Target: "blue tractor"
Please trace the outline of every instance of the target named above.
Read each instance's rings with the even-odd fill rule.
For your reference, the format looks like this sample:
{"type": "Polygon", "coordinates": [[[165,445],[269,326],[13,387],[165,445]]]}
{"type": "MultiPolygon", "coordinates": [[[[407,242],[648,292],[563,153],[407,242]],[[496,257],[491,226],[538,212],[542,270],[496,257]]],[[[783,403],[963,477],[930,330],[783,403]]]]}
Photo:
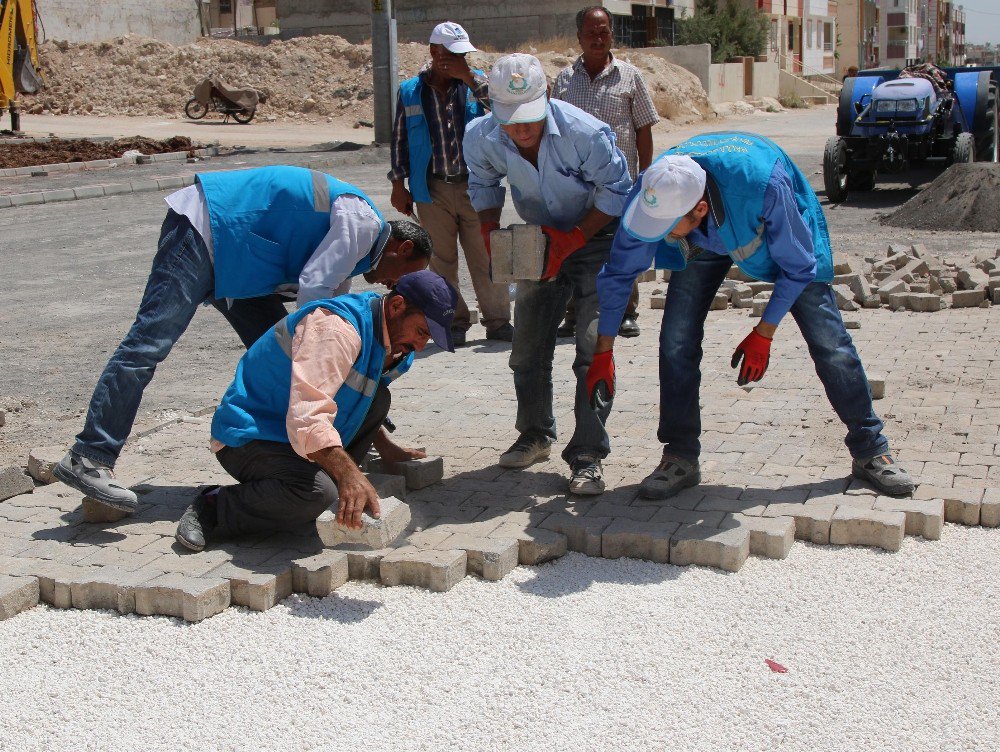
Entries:
{"type": "Polygon", "coordinates": [[[900,77],[900,70],[869,70],[846,80],[840,95],[835,135],[827,141],[823,161],[825,189],[830,202],[844,202],[852,191],[873,191],[878,173],[901,173],[913,165],[924,163],[941,165],[978,161],[998,162],[998,67],[943,68],[921,67],[932,70],[933,76],[900,77]]]}

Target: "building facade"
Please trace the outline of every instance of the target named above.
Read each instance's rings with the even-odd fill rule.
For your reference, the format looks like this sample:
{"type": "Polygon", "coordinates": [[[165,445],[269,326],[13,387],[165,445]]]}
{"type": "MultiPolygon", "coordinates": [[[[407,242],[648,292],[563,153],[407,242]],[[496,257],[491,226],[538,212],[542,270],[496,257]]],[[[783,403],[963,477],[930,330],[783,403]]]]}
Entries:
{"type": "Polygon", "coordinates": [[[839,11],[837,0],[745,0],[769,17],[770,26],[767,56],[783,69],[804,77],[822,76],[833,77],[837,72],[836,60],[837,18],[839,11]]]}

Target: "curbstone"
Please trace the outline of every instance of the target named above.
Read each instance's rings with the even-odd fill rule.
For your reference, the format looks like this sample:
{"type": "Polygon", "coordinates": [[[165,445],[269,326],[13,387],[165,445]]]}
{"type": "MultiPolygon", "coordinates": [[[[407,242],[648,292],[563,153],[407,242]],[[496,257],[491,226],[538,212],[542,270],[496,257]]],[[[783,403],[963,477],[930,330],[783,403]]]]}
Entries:
{"type": "Polygon", "coordinates": [[[117,567],[103,567],[83,570],[69,585],[71,604],[74,609],[93,610],[101,609],[117,611],[122,614],[135,613],[135,591],[137,587],[161,575],[160,571],[122,569],[117,567]]]}
{"type": "Polygon", "coordinates": [[[76,197],[73,189],[55,189],[41,192],[45,203],[54,203],[75,200],[76,197]]]}
{"type": "Polygon", "coordinates": [[[616,518],[604,530],[601,537],[602,544],[601,557],[609,559],[627,557],[661,563],[669,563],[670,556],[671,535],[680,527],[680,523],[668,521],[658,522],[647,522],[616,518]]]}
{"type": "Polygon", "coordinates": [[[793,517],[795,524],[795,538],[821,545],[829,544],[832,518],[837,507],[834,503],[823,502],[814,504],[778,503],[768,505],[764,513],[763,517],[793,517]]]}
{"type": "Polygon", "coordinates": [[[696,525],[681,525],[671,538],[669,555],[671,564],[680,565],[697,565],[710,566],[732,572],[738,571],[749,556],[749,531],[742,527],[726,530],[696,525]]]}
{"type": "Polygon", "coordinates": [[[118,184],[103,184],[101,187],[105,196],[111,196],[115,195],[128,194],[134,192],[131,183],[120,183],[118,184]]]}
{"type": "Polygon", "coordinates": [[[34,484],[30,478],[17,466],[10,466],[0,472],[0,503],[20,495],[34,492],[34,484]]]}
{"type": "Polygon", "coordinates": [[[156,191],[160,189],[157,179],[139,179],[128,182],[131,187],[131,192],[135,193],[156,191]]]}
{"type": "Polygon", "coordinates": [[[524,565],[537,565],[560,557],[566,554],[568,550],[568,541],[566,535],[550,530],[536,527],[528,528],[512,523],[505,523],[490,533],[487,537],[494,538],[510,538],[518,541],[518,563],[524,565]]]}
{"type": "Polygon", "coordinates": [[[32,192],[34,193],[15,194],[9,196],[10,204],[13,207],[32,205],[44,203],[44,198],[41,192],[32,192]]]}
{"type": "Polygon", "coordinates": [[[176,573],[166,573],[138,587],[135,591],[135,612],[142,615],[165,615],[183,619],[189,622],[197,622],[220,613],[230,605],[231,590],[229,580],[215,577],[198,578],[176,573]]]}
{"type": "Polygon", "coordinates": [[[897,552],[902,544],[906,522],[906,517],[902,511],[879,511],[839,505],[831,521],[830,542],[836,545],[861,545],[878,547],[890,552],[897,552]]]}
{"type": "Polygon", "coordinates": [[[191,182],[186,176],[172,176],[168,177],[156,178],[155,180],[158,190],[164,190],[179,189],[191,184],[191,182]]]}
{"type": "Polygon", "coordinates": [[[420,490],[443,480],[444,468],[442,457],[428,457],[398,463],[398,467],[401,469],[407,490],[420,490]]]}
{"type": "Polygon", "coordinates": [[[294,592],[304,593],[314,597],[325,597],[347,582],[350,576],[348,554],[337,551],[325,551],[310,557],[292,561],[292,588],[294,592]]]}
{"type": "Polygon", "coordinates": [[[940,499],[921,500],[909,498],[897,498],[886,496],[878,496],[873,509],[880,511],[893,512],[902,512],[905,516],[905,534],[919,536],[929,540],[940,540],[944,521],[944,502],[940,499]]]}
{"type": "Polygon", "coordinates": [[[791,517],[765,517],[751,516],[739,513],[733,513],[719,526],[725,529],[735,524],[749,531],[749,551],[751,555],[772,559],[783,559],[787,557],[794,542],[796,529],[795,520],[791,517]]]}
{"type": "Polygon", "coordinates": [[[378,519],[371,518],[366,511],[362,516],[362,529],[356,530],[340,525],[336,520],[336,510],[332,508],[322,513],[316,521],[317,533],[325,546],[335,546],[343,544],[355,544],[367,546],[372,549],[384,549],[401,536],[410,521],[410,507],[395,497],[388,497],[379,501],[382,516],[378,519]]]}
{"type": "Polygon", "coordinates": [[[467,559],[467,572],[491,581],[499,581],[518,565],[519,549],[518,542],[511,538],[488,538],[457,533],[449,536],[438,544],[434,548],[465,551],[467,559]]]}
{"type": "Polygon", "coordinates": [[[36,577],[24,576],[15,576],[0,574],[0,622],[34,607],[39,604],[39,582],[36,577]]]}
{"type": "Polygon", "coordinates": [[[105,194],[104,187],[100,185],[96,185],[92,186],[86,186],[75,188],[73,188],[75,200],[103,197],[105,194]]]}
{"type": "Polygon", "coordinates": [[[226,563],[208,572],[208,577],[229,580],[231,605],[243,606],[256,611],[266,611],[293,593],[292,568],[291,563],[256,565],[251,569],[230,563],[226,563]]]}
{"type": "Polygon", "coordinates": [[[467,556],[464,550],[421,550],[414,547],[404,547],[395,550],[383,557],[380,564],[380,579],[385,586],[409,585],[428,589],[437,592],[447,592],[465,577],[467,566],[467,556]]]}
{"type": "Polygon", "coordinates": [[[46,485],[56,482],[53,472],[55,466],[63,457],[66,451],[64,446],[47,446],[33,449],[29,451],[27,467],[28,474],[38,482],[46,485]]]}
{"type": "Polygon", "coordinates": [[[116,509],[100,502],[90,497],[83,497],[81,504],[81,510],[83,521],[89,523],[114,523],[126,518],[132,516],[131,512],[116,509]]]}

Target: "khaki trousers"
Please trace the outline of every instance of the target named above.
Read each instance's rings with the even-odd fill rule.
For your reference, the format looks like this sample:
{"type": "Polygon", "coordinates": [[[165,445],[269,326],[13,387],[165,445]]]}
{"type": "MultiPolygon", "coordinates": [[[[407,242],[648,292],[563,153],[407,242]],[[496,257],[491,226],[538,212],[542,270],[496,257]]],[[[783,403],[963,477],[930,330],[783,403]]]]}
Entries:
{"type": "Polygon", "coordinates": [[[472,206],[467,193],[467,183],[447,183],[430,177],[428,183],[432,203],[415,203],[418,220],[430,236],[434,248],[429,268],[444,277],[459,293],[453,327],[467,330],[471,325],[468,307],[460,291],[458,271],[458,240],[462,246],[484,326],[489,332],[510,321],[510,300],[507,284],[492,283],[489,273],[489,261],[482,239],[478,215],[472,206]]]}

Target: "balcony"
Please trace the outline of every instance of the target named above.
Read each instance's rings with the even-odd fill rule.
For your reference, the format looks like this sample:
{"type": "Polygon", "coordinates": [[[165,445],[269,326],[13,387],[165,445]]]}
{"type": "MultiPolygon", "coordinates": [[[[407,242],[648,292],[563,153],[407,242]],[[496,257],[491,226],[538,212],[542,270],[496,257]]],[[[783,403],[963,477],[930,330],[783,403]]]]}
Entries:
{"type": "Polygon", "coordinates": [[[888,28],[909,27],[913,27],[918,25],[917,16],[915,13],[907,12],[892,12],[886,14],[886,25],[888,28]]]}

